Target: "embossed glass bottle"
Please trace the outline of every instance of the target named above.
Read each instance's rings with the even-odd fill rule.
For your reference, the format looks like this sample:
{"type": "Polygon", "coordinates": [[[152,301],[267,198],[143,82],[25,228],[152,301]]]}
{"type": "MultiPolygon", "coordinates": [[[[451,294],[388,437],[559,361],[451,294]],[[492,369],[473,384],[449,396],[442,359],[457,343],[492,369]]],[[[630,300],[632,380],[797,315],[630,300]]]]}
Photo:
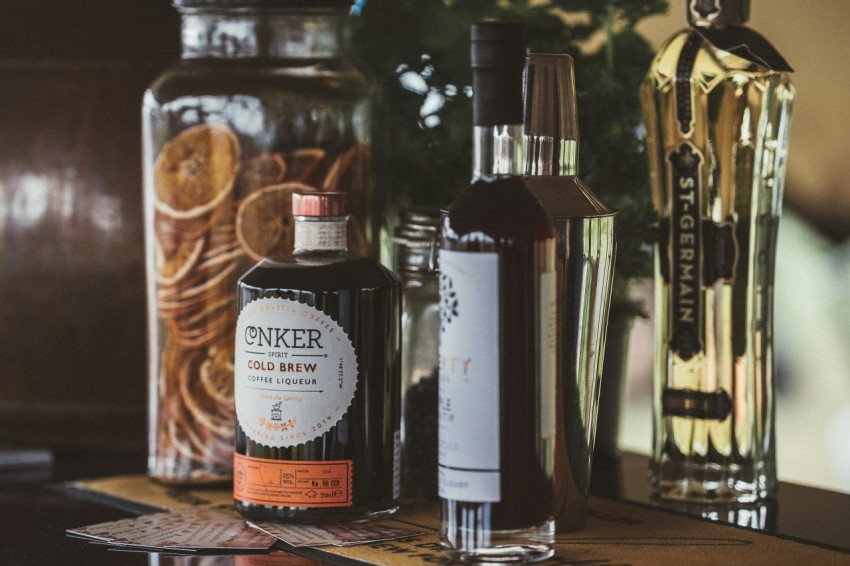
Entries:
{"type": "Polygon", "coordinates": [[[651,168],[653,199],[660,225],[655,257],[655,335],[654,440],[650,476],[652,490],[661,498],[717,502],[746,502],[774,494],[777,485],[775,459],[775,393],[772,339],[773,282],[777,228],[781,205],[794,89],[788,77],[789,66],[765,39],[743,25],[749,14],[749,0],[686,0],[690,27],[674,35],[659,49],[641,91],[651,168]]]}
{"type": "Polygon", "coordinates": [[[235,353],[236,444],[234,458],[234,497],[238,510],[247,516],[262,519],[313,522],[328,522],[369,518],[392,513],[397,509],[400,489],[400,283],[392,272],[371,258],[352,257],[346,251],[345,193],[296,192],[291,199],[295,224],[295,252],[289,256],[265,258],[239,279],[235,353]]]}

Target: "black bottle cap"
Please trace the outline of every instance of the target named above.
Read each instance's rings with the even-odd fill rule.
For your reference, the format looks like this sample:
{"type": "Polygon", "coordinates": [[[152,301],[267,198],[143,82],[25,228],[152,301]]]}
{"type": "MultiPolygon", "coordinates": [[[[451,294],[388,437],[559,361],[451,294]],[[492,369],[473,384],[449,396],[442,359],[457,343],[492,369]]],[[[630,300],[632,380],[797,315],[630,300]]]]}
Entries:
{"type": "Polygon", "coordinates": [[[728,26],[740,26],[748,21],[750,14],[750,0],[686,0],[686,11],[689,24],[696,27],[707,27],[724,28],[728,26]]]}
{"type": "Polygon", "coordinates": [[[473,123],[477,126],[486,126],[522,124],[523,118],[522,93],[522,77],[527,47],[527,29],[524,23],[518,22],[487,21],[474,23],[471,29],[471,63],[473,71],[473,123]]]}

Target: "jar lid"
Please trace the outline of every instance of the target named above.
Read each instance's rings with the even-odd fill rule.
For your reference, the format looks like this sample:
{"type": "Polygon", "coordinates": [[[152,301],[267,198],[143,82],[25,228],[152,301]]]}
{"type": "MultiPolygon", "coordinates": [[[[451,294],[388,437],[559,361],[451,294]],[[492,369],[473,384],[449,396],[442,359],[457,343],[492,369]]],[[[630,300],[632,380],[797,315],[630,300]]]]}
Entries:
{"type": "Polygon", "coordinates": [[[315,9],[338,8],[349,8],[353,5],[355,0],[172,0],[173,6],[178,9],[213,8],[231,9],[235,10],[244,9],[315,9]]]}
{"type": "Polygon", "coordinates": [[[403,211],[401,222],[394,230],[393,241],[396,246],[398,268],[405,274],[435,274],[437,270],[437,252],[440,218],[440,210],[434,207],[417,207],[403,211]]]}

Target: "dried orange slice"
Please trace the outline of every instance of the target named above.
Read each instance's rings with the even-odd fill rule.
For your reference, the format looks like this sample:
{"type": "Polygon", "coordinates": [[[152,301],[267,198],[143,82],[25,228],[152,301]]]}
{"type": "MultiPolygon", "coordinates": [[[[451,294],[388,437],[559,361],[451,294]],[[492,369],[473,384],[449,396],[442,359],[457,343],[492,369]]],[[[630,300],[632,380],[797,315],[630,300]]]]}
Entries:
{"type": "Polygon", "coordinates": [[[232,408],[234,396],[234,375],[233,354],[226,349],[216,350],[214,345],[210,350],[210,356],[201,365],[199,371],[200,382],[209,397],[224,407],[232,408]]]}
{"type": "Polygon", "coordinates": [[[313,191],[317,190],[300,182],[288,182],[267,187],[254,192],[241,203],[237,212],[236,227],[237,238],[245,253],[257,261],[266,256],[286,254],[292,251],[294,242],[294,228],[292,216],[292,193],[296,191],[313,191]]]}
{"type": "Polygon", "coordinates": [[[287,164],[282,154],[278,153],[271,153],[256,156],[243,163],[237,178],[237,187],[240,195],[246,195],[256,189],[283,181],[287,171],[287,164]]]}
{"type": "Polygon", "coordinates": [[[186,277],[199,262],[205,245],[205,239],[201,238],[193,241],[189,240],[176,243],[173,247],[165,248],[160,244],[159,240],[156,241],[156,280],[158,284],[166,287],[175,285],[186,277]]]}
{"type": "Polygon", "coordinates": [[[286,176],[287,181],[295,181],[302,182],[309,185],[318,187],[320,185],[325,173],[324,161],[325,159],[325,151],[319,148],[305,148],[291,151],[287,156],[287,160],[288,168],[286,176]]]}
{"type": "Polygon", "coordinates": [[[195,352],[187,356],[180,368],[179,375],[179,389],[182,401],[192,419],[195,429],[199,431],[204,429],[216,436],[227,437],[233,434],[233,422],[232,415],[222,412],[214,400],[209,398],[199,380],[199,369],[204,360],[204,356],[199,352],[195,352]]]}
{"type": "Polygon", "coordinates": [[[369,182],[370,155],[368,145],[358,144],[347,149],[338,156],[327,173],[322,184],[322,188],[327,191],[356,192],[368,186],[369,182]]]}
{"type": "Polygon", "coordinates": [[[232,191],[239,162],[240,149],[238,140],[230,128],[224,125],[204,124],[192,127],[182,132],[164,146],[154,166],[154,179],[156,194],[155,206],[163,215],[178,220],[196,219],[215,209],[232,191]]]}
{"type": "Polygon", "coordinates": [[[369,147],[363,144],[359,144],[351,147],[337,157],[321,184],[322,190],[331,191],[347,192],[349,196],[348,202],[350,211],[353,216],[363,220],[368,217],[368,194],[370,186],[370,156],[369,147]]]}
{"type": "Polygon", "coordinates": [[[347,229],[347,244],[349,253],[355,256],[364,257],[369,255],[369,244],[365,228],[357,218],[352,215],[349,219],[347,229]]]}

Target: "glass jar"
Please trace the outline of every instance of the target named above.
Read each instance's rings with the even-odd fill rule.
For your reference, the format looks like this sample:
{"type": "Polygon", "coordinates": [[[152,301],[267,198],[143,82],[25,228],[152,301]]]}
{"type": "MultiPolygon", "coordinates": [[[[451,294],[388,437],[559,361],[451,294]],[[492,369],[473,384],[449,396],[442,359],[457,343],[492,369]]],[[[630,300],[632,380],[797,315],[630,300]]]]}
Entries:
{"type": "Polygon", "coordinates": [[[227,480],[231,476],[234,439],[233,358],[237,279],[248,268],[265,255],[289,253],[293,242],[291,196],[294,191],[340,191],[348,193],[351,212],[348,249],[359,256],[369,253],[370,189],[369,142],[372,84],[347,58],[351,0],[173,0],[182,17],[182,57],[146,91],[143,106],[144,192],[149,341],[149,475],[168,483],[203,483],[227,480]]]}
{"type": "Polygon", "coordinates": [[[437,257],[437,243],[440,217],[438,208],[420,207],[404,211],[393,238],[396,251],[396,269],[402,280],[402,392],[402,485],[405,496],[425,499],[436,500],[437,492],[437,384],[439,332],[440,326],[437,257]]]}

